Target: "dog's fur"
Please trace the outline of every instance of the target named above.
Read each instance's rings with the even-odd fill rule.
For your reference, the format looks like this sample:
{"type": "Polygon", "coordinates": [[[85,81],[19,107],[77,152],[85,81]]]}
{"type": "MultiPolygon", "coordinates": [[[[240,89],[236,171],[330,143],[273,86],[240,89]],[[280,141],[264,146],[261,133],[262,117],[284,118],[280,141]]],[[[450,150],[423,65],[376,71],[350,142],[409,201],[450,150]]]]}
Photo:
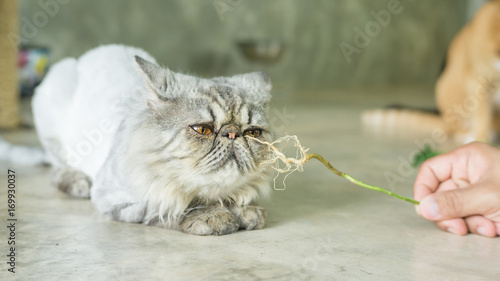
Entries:
{"type": "Polygon", "coordinates": [[[420,131],[429,132],[437,129],[442,131],[459,143],[464,143],[475,141],[492,142],[500,131],[500,0],[495,0],[487,3],[480,9],[470,23],[465,26],[454,39],[449,49],[446,66],[436,85],[435,92],[439,115],[412,110],[400,109],[382,109],[365,112],[362,117],[364,126],[371,131],[380,132],[390,132],[403,135],[413,131],[420,131]]]}

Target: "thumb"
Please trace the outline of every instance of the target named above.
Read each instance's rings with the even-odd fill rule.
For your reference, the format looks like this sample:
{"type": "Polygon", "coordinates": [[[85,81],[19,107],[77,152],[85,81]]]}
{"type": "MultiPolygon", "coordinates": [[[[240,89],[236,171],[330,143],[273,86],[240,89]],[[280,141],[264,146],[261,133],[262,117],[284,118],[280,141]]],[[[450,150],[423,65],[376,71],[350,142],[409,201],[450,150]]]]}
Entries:
{"type": "Polygon", "coordinates": [[[477,214],[481,215],[486,206],[485,204],[489,200],[483,200],[485,193],[481,188],[469,186],[470,187],[456,189],[447,191],[437,192],[426,197],[419,203],[420,214],[425,218],[429,220],[436,221],[447,220],[447,219],[467,217],[468,216],[477,214]]]}

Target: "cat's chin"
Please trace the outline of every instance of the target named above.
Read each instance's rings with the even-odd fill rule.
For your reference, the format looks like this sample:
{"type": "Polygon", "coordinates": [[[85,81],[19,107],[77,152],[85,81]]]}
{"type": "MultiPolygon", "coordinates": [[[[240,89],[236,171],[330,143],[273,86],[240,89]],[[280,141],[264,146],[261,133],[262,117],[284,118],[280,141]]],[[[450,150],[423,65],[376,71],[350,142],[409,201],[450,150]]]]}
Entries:
{"type": "Polygon", "coordinates": [[[228,163],[225,167],[215,171],[199,173],[200,174],[186,174],[180,179],[185,187],[190,190],[196,190],[196,193],[200,193],[204,194],[204,197],[221,198],[228,196],[228,195],[237,191],[245,186],[254,186],[264,184],[266,184],[269,179],[269,175],[263,171],[251,169],[244,173],[241,173],[236,164],[228,163]]]}
{"type": "Polygon", "coordinates": [[[213,186],[223,186],[221,187],[230,186],[237,186],[245,183],[250,178],[257,173],[254,171],[248,171],[244,173],[238,169],[236,163],[229,163],[223,168],[216,171],[208,172],[198,176],[199,181],[203,184],[213,186]]]}

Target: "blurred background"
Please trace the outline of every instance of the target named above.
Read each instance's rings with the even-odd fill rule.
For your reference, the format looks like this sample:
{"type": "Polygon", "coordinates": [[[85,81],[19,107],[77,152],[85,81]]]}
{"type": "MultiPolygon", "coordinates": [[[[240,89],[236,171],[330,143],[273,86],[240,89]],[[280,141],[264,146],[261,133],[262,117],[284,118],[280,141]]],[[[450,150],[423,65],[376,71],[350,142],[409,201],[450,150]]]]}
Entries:
{"type": "MultiPolygon", "coordinates": [[[[26,96],[51,64],[65,57],[78,57],[86,51],[99,45],[115,43],[140,47],[151,53],[162,64],[174,70],[207,77],[233,74],[263,69],[270,73],[274,86],[274,97],[279,98],[310,98],[351,95],[351,89],[371,89],[375,92],[384,92],[385,87],[411,89],[418,88],[418,91],[390,91],[396,98],[418,94],[431,99],[433,95],[432,87],[442,69],[447,48],[452,38],[484,1],[478,0],[405,1],[389,0],[335,0],[302,1],[298,0],[194,0],[190,1],[174,0],[165,1],[155,0],[142,1],[126,0],[44,0],[38,1],[18,0],[18,35],[7,37],[11,47],[17,44],[21,47],[19,58],[21,84],[20,89],[26,96]],[[252,52],[264,52],[264,58],[251,56],[252,52]]],[[[4,5],[15,0],[0,0],[4,5]]]]}
{"type": "MultiPolygon", "coordinates": [[[[15,144],[40,145],[30,114],[30,100],[33,90],[53,64],[65,57],[78,57],[88,50],[104,44],[125,44],[143,48],[163,65],[180,72],[209,77],[264,70],[270,74],[274,88],[269,120],[277,136],[297,135],[304,146],[332,161],[335,167],[365,182],[386,188],[402,196],[411,197],[416,171],[410,164],[425,146],[439,143],[433,138],[420,136],[403,140],[380,141],[364,134],[359,116],[366,110],[395,103],[426,108],[434,107],[434,86],[443,67],[448,46],[453,38],[485,1],[479,0],[141,0],[0,0],[0,159],[9,153],[10,146],[3,139],[15,144]]],[[[355,187],[316,163],[289,177],[286,191],[273,191],[273,199],[262,204],[268,211],[266,228],[255,232],[243,232],[223,237],[195,237],[154,227],[108,221],[88,201],[69,198],[50,184],[50,167],[16,165],[0,160],[0,182],[7,183],[7,171],[15,170],[18,178],[17,196],[19,211],[19,270],[23,280],[261,280],[475,280],[498,280],[499,242],[474,235],[460,237],[437,231],[433,224],[417,216],[412,206],[390,197],[355,187]]],[[[7,203],[0,204],[0,213],[7,217],[7,203]]],[[[0,252],[7,256],[7,243],[1,241],[0,252]]],[[[7,188],[0,188],[0,198],[7,199],[7,188]]],[[[276,188],[283,188],[279,177],[276,188]]]]}

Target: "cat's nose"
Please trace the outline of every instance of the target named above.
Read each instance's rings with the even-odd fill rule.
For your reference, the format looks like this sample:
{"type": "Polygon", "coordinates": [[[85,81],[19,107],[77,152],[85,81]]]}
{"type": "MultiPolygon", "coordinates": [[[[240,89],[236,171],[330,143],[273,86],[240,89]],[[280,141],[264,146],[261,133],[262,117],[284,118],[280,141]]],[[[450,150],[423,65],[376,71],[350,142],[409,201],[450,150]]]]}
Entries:
{"type": "Polygon", "coordinates": [[[233,125],[229,125],[225,127],[224,127],[222,131],[221,132],[222,136],[225,137],[229,138],[230,140],[234,140],[238,137],[240,136],[239,130],[233,125]]]}

